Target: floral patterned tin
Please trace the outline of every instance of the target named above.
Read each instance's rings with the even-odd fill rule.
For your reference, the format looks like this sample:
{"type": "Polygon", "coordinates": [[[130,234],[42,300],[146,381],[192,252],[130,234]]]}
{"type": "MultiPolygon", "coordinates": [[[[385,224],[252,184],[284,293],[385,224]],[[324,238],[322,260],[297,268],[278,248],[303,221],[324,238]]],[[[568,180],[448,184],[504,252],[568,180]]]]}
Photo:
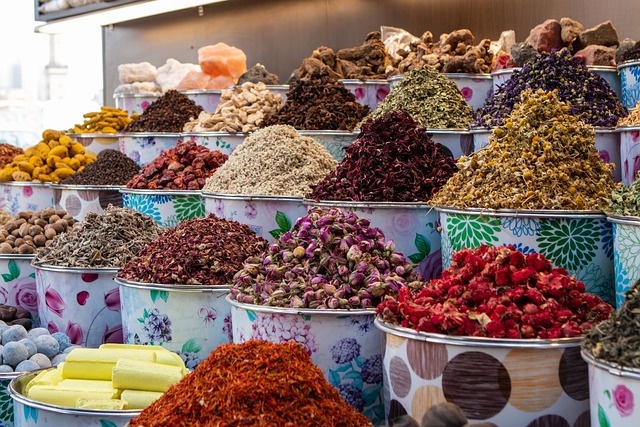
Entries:
{"type": "Polygon", "coordinates": [[[213,212],[218,217],[237,221],[247,225],[260,236],[271,242],[292,228],[297,219],[306,215],[307,210],[302,197],[280,196],[238,195],[209,193],[203,192],[206,216],[213,212]]]}
{"type": "Polygon", "coordinates": [[[492,95],[493,85],[492,75],[488,74],[451,73],[443,73],[444,76],[454,81],[467,103],[475,110],[477,110],[483,106],[492,95]]]}
{"type": "Polygon", "coordinates": [[[134,133],[127,133],[119,134],[119,147],[121,152],[135,161],[141,166],[152,161],[167,149],[175,147],[181,138],[181,134],[177,133],[153,133],[138,132],[134,133]]]}
{"type": "Polygon", "coordinates": [[[474,150],[474,145],[473,136],[468,129],[442,129],[428,128],[426,131],[427,135],[435,142],[440,144],[447,148],[451,156],[456,160],[462,156],[470,155],[474,150]]]}
{"type": "Polygon", "coordinates": [[[48,265],[36,265],[36,287],[39,304],[38,309],[40,325],[48,328],[50,332],[65,332],[73,344],[96,348],[105,343],[123,343],[122,322],[120,311],[120,296],[118,286],[112,280],[118,270],[105,268],[73,268],[48,265]]]}
{"type": "Polygon", "coordinates": [[[160,189],[156,190],[138,189],[133,189],[122,187],[119,190],[122,195],[122,203],[123,207],[139,211],[152,217],[161,227],[170,228],[175,227],[181,221],[192,218],[205,216],[205,208],[204,199],[200,190],[168,190],[160,189]]]}
{"type": "Polygon", "coordinates": [[[26,385],[40,372],[39,370],[23,374],[11,380],[8,389],[9,396],[12,398],[15,417],[14,427],[32,427],[36,426],[69,427],[123,427],[133,418],[140,414],[142,410],[92,410],[64,407],[36,401],[25,396],[24,391],[26,385]]]}
{"type": "Polygon", "coordinates": [[[116,108],[127,111],[130,116],[134,114],[142,114],[150,104],[156,101],[161,95],[143,94],[131,94],[129,95],[114,95],[115,104],[116,108]]]}
{"type": "Polygon", "coordinates": [[[14,427],[14,406],[13,401],[8,392],[8,387],[11,381],[21,375],[23,374],[19,372],[17,373],[14,372],[10,373],[0,373],[0,425],[4,427],[14,427]]]}
{"type": "Polygon", "coordinates": [[[390,91],[390,86],[388,80],[365,80],[365,86],[367,93],[367,101],[366,105],[370,108],[371,111],[375,110],[380,102],[387,96],[390,91]]]}
{"type": "Polygon", "coordinates": [[[9,181],[0,182],[0,209],[8,211],[13,216],[22,211],[31,210],[38,210],[50,207],[54,208],[54,198],[52,189],[50,183],[9,181]]]}
{"type": "Polygon", "coordinates": [[[594,358],[589,352],[584,349],[580,352],[582,357],[588,364],[589,392],[590,401],[591,425],[603,427],[637,427],[639,423],[640,403],[640,369],[626,368],[603,360],[594,358]]]}
{"type": "Polygon", "coordinates": [[[10,305],[27,310],[32,314],[34,326],[38,326],[38,298],[36,288],[35,268],[30,264],[36,255],[8,254],[0,254],[0,274],[2,278],[0,289],[0,303],[10,305]]]}
{"type": "Polygon", "coordinates": [[[473,152],[478,151],[484,148],[489,145],[489,140],[495,128],[471,128],[470,132],[473,138],[473,152]]]}
{"type": "Polygon", "coordinates": [[[120,186],[99,186],[51,184],[53,190],[55,207],[57,209],[63,209],[68,213],[73,216],[76,221],[83,221],[88,212],[100,213],[111,204],[115,206],[122,207],[122,196],[120,192],[120,186]]]}
{"type": "Polygon", "coordinates": [[[614,267],[616,299],[616,307],[620,308],[624,302],[625,294],[640,277],[640,217],[628,216],[609,214],[606,219],[612,224],[614,267]]]}
{"type": "Polygon", "coordinates": [[[615,294],[613,256],[613,235],[612,226],[603,212],[597,211],[511,210],[503,209],[497,210],[472,208],[464,209],[437,207],[441,227],[442,263],[444,269],[450,266],[453,253],[463,248],[474,248],[484,244],[496,246],[512,244],[523,253],[540,252],[556,266],[565,267],[569,273],[576,275],[577,279],[585,283],[587,292],[596,294],[611,305],[615,304],[615,294]]]}
{"type": "Polygon", "coordinates": [[[384,345],[382,332],[373,327],[375,311],[366,309],[336,310],[293,309],[240,303],[227,296],[227,300],[231,307],[234,343],[242,343],[251,339],[261,339],[275,343],[295,341],[303,345],[313,361],[323,372],[328,381],[339,390],[340,394],[346,401],[373,421],[374,425],[384,424],[384,411],[382,391],[383,383],[382,361],[384,345]]]}
{"type": "Polygon", "coordinates": [[[214,113],[220,103],[221,99],[222,90],[187,90],[183,91],[178,91],[185,95],[190,99],[203,108],[204,111],[208,113],[214,113]]]}
{"type": "Polygon", "coordinates": [[[587,68],[591,71],[597,74],[603,78],[608,82],[611,89],[615,92],[618,99],[622,100],[622,95],[621,80],[617,70],[615,66],[602,66],[588,65],[587,68]]]}
{"type": "Polygon", "coordinates": [[[640,99],[640,61],[636,60],[630,61],[623,62],[617,65],[617,70],[620,76],[621,83],[622,103],[628,109],[634,108],[640,99]]]}
{"type": "Polygon", "coordinates": [[[506,68],[491,72],[492,84],[492,94],[495,94],[501,85],[503,85],[506,81],[510,79],[514,72],[522,70],[520,67],[514,67],[512,68],[506,68]]]}
{"type": "Polygon", "coordinates": [[[354,79],[342,79],[338,80],[355,96],[356,101],[360,104],[364,106],[368,106],[369,97],[367,88],[364,80],[354,79]]]}
{"type": "Polygon", "coordinates": [[[620,142],[620,165],[618,166],[621,172],[621,180],[625,185],[630,186],[635,180],[637,175],[640,170],[640,126],[627,126],[615,128],[619,134],[620,142]]]}
{"type": "Polygon", "coordinates": [[[339,162],[344,158],[345,151],[348,146],[355,142],[358,137],[359,131],[358,133],[346,131],[322,130],[300,130],[296,131],[301,135],[313,138],[317,142],[326,148],[335,160],[339,162]]]}
{"type": "Polygon", "coordinates": [[[386,344],[383,361],[385,392],[385,411],[390,420],[406,413],[419,422],[430,407],[445,401],[456,403],[464,412],[470,423],[491,422],[501,427],[574,426],[589,426],[589,390],[586,365],[580,357],[580,338],[566,338],[553,340],[531,339],[505,339],[451,336],[420,332],[387,323],[376,318],[375,326],[386,334],[386,344]]]}
{"type": "Polygon", "coordinates": [[[595,138],[595,147],[598,151],[601,158],[605,163],[614,163],[615,166],[612,172],[612,177],[616,182],[620,182],[622,178],[621,145],[620,147],[620,134],[612,128],[595,127],[594,129],[596,133],[595,138]]]}
{"type": "Polygon", "coordinates": [[[440,276],[442,271],[442,263],[440,234],[437,229],[437,212],[430,205],[415,203],[375,202],[317,201],[303,199],[307,209],[314,206],[338,208],[346,212],[353,211],[359,216],[369,219],[372,226],[381,229],[387,240],[393,240],[395,244],[395,250],[403,254],[413,263],[418,264],[419,270],[426,281],[440,276]]]}
{"type": "Polygon", "coordinates": [[[119,149],[119,134],[89,133],[68,133],[67,135],[73,140],[82,144],[87,154],[98,155],[102,150],[110,149],[118,151],[119,149]]]}
{"type": "Polygon", "coordinates": [[[211,286],[169,285],[133,282],[116,277],[115,281],[120,287],[122,314],[122,325],[125,344],[141,344],[160,345],[184,357],[187,368],[193,369],[218,346],[232,341],[231,318],[231,308],[225,299],[230,287],[211,286]]]}
{"type": "Polygon", "coordinates": [[[184,141],[193,141],[198,145],[202,145],[212,150],[218,150],[227,155],[230,155],[244,140],[247,136],[247,134],[241,133],[215,132],[186,132],[181,134],[184,141]]]}

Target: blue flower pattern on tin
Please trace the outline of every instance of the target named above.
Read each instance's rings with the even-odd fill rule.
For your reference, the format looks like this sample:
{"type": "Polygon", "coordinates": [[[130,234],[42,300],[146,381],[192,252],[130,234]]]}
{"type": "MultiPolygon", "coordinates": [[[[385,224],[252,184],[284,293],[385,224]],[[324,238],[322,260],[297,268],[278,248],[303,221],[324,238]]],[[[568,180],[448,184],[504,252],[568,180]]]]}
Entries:
{"type": "Polygon", "coordinates": [[[511,231],[514,236],[519,237],[524,235],[527,236],[532,236],[536,235],[539,225],[539,220],[532,218],[510,217],[503,217],[502,220],[502,227],[511,231]]]}
{"type": "Polygon", "coordinates": [[[604,251],[606,255],[609,259],[613,259],[613,229],[611,225],[608,221],[604,221],[601,225],[600,233],[602,241],[604,251]]]}
{"type": "Polygon", "coordinates": [[[161,220],[160,210],[156,207],[150,199],[144,196],[129,194],[123,194],[122,197],[123,202],[123,206],[131,209],[136,210],[144,214],[151,216],[155,221],[160,222],[161,220]]]}

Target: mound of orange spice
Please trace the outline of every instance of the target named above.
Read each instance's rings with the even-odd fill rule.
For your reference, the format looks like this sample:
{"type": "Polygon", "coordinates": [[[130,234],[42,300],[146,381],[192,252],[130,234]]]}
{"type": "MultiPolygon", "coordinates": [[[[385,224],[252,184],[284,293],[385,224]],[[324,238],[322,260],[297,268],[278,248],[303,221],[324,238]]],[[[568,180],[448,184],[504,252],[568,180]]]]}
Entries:
{"type": "Polygon", "coordinates": [[[259,427],[273,426],[284,427],[313,426],[358,427],[371,426],[370,420],[343,401],[336,389],[329,384],[320,369],[314,365],[301,344],[293,342],[275,344],[264,341],[253,340],[240,344],[223,344],[215,350],[192,372],[172,387],[130,422],[130,427],[186,426],[199,427],[210,426],[223,427],[240,426],[259,427]]]}

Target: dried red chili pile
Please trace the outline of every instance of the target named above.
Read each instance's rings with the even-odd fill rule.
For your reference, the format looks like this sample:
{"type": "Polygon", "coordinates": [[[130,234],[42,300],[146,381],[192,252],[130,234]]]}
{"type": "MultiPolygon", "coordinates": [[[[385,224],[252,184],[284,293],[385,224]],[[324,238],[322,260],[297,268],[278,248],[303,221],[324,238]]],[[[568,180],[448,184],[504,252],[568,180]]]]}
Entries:
{"type": "Polygon", "coordinates": [[[196,119],[204,109],[185,95],[175,90],[171,89],[148,106],[142,114],[138,116],[125,127],[124,132],[160,132],[181,133],[185,124],[190,121],[196,119]]]}
{"type": "Polygon", "coordinates": [[[389,296],[377,307],[378,313],[384,321],[425,332],[467,336],[482,336],[502,338],[534,338],[551,339],[580,336],[590,330],[593,325],[610,317],[613,308],[597,296],[585,293],[585,285],[569,275],[564,268],[556,267],[540,253],[533,253],[526,255],[511,246],[497,247],[483,245],[474,249],[463,249],[453,254],[453,265],[443,272],[442,277],[425,284],[423,288],[413,293],[407,288],[400,289],[397,299],[389,296]]]}
{"type": "Polygon", "coordinates": [[[21,154],[24,154],[24,150],[20,148],[10,144],[6,143],[0,143],[0,168],[1,168],[10,163],[11,163],[14,157],[21,154]]]}
{"type": "Polygon", "coordinates": [[[151,162],[142,166],[139,173],[129,180],[126,187],[136,189],[162,189],[189,190],[201,190],[207,179],[228,159],[227,155],[218,150],[213,151],[192,141],[183,141],[179,140],[176,146],[163,152],[151,162]]]}
{"type": "Polygon", "coordinates": [[[359,427],[372,425],[368,419],[345,402],[340,396],[337,390],[328,383],[320,369],[314,365],[301,344],[293,342],[275,344],[264,341],[251,340],[242,344],[224,344],[218,347],[195,370],[173,386],[129,423],[131,427],[186,426],[196,427],[203,426],[229,427],[233,426],[324,427],[359,427]]]}
{"type": "Polygon", "coordinates": [[[137,256],[119,270],[118,277],[136,282],[162,284],[207,285],[226,285],[232,280],[233,276],[242,266],[243,262],[247,257],[257,255],[268,248],[268,243],[247,226],[238,222],[219,218],[211,214],[204,218],[194,218],[180,222],[177,226],[164,232],[159,238],[146,245],[137,256]]]}
{"type": "Polygon", "coordinates": [[[344,158],[336,170],[332,172],[320,183],[316,185],[308,197],[317,200],[381,201],[386,202],[409,202],[428,201],[457,170],[454,159],[447,154],[443,145],[434,143],[427,135],[425,128],[420,127],[405,110],[385,112],[380,118],[367,120],[362,126],[358,139],[348,147],[344,158]]]}

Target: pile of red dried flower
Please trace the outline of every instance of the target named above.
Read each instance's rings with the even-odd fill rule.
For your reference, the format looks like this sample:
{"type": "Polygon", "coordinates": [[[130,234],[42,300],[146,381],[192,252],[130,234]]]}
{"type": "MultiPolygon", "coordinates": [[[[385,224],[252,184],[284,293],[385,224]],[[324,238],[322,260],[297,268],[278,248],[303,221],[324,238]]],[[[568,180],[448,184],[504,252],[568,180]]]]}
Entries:
{"type": "Polygon", "coordinates": [[[512,246],[495,247],[483,245],[474,249],[463,249],[453,254],[452,265],[442,273],[442,277],[427,283],[420,289],[413,292],[408,288],[401,288],[397,298],[389,296],[376,308],[383,321],[425,332],[464,336],[482,336],[500,338],[532,338],[551,339],[579,336],[590,330],[593,325],[610,317],[612,307],[597,296],[586,293],[585,284],[570,276],[564,268],[556,267],[540,253],[523,254],[512,246]]]}

